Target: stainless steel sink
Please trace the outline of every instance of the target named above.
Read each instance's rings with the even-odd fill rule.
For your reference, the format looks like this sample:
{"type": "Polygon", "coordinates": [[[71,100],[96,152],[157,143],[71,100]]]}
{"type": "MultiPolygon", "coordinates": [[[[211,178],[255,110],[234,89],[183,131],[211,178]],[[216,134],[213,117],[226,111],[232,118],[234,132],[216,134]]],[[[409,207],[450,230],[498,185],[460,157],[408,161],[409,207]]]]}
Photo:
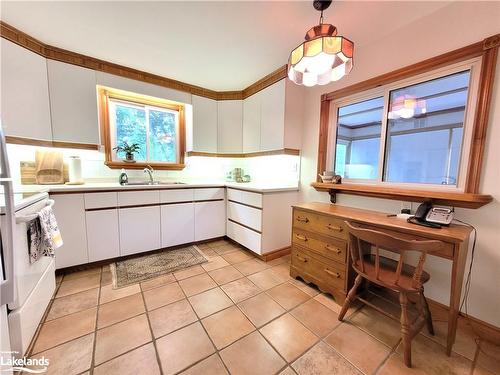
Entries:
{"type": "Polygon", "coordinates": [[[137,182],[129,182],[123,185],[126,186],[143,186],[162,185],[173,185],[184,184],[186,183],[176,181],[172,182],[152,181],[154,182],[148,181],[141,181],[137,182]]]}

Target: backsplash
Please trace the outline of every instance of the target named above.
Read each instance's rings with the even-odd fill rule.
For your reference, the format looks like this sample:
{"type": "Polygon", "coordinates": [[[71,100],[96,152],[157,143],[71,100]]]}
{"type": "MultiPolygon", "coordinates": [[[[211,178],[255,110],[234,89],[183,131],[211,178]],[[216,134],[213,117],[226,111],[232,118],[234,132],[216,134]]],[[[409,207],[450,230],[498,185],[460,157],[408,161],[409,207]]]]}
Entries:
{"type": "MultiPolygon", "coordinates": [[[[245,173],[250,175],[253,182],[275,184],[288,184],[297,183],[299,179],[300,164],[300,157],[291,155],[273,155],[248,158],[194,157],[186,157],[185,161],[186,167],[183,171],[166,171],[158,170],[154,172],[157,179],[175,179],[198,180],[225,180],[227,173],[234,168],[243,168],[245,173]]],[[[105,156],[102,151],[61,148],[57,150],[62,152],[66,163],[68,156],[79,156],[82,160],[82,171],[83,179],[87,182],[105,182],[118,181],[120,169],[111,169],[104,165],[105,156]]],[[[20,161],[35,161],[35,150],[45,148],[33,146],[8,144],[7,148],[12,176],[16,184],[20,184],[21,179],[20,170],[20,161]]],[[[145,179],[144,174],[142,170],[127,170],[130,179],[145,179]]]]}

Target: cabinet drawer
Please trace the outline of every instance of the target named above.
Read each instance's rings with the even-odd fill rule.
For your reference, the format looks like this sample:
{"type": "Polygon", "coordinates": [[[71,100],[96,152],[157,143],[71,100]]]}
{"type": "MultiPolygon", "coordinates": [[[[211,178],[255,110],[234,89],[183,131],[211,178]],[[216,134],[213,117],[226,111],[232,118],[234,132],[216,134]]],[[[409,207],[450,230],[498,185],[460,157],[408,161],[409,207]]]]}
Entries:
{"type": "Polygon", "coordinates": [[[244,227],[238,224],[228,220],[227,223],[227,236],[237,242],[254,252],[258,254],[262,254],[261,238],[261,234],[244,227]]]}
{"type": "Polygon", "coordinates": [[[345,288],[345,267],[344,269],[338,266],[335,262],[327,263],[319,261],[318,259],[313,257],[306,251],[296,246],[293,246],[291,264],[297,269],[307,274],[320,281],[322,284],[331,285],[336,288],[343,289],[345,288]]]}
{"type": "Polygon", "coordinates": [[[222,188],[202,188],[198,189],[194,189],[194,200],[196,201],[205,200],[224,199],[225,197],[224,190],[226,189],[222,188]]]}
{"type": "Polygon", "coordinates": [[[227,217],[238,223],[242,224],[261,232],[262,230],[262,211],[258,209],[246,206],[238,203],[232,202],[228,202],[227,207],[227,217]]]}
{"type": "Polygon", "coordinates": [[[142,191],[118,192],[118,205],[122,207],[125,206],[143,205],[154,204],[159,204],[159,190],[144,190],[142,191]]]}
{"type": "Polygon", "coordinates": [[[299,245],[330,259],[334,260],[341,263],[346,263],[347,244],[346,241],[337,238],[325,237],[309,232],[294,228],[292,238],[292,243],[299,245]]]}
{"type": "Polygon", "coordinates": [[[339,238],[346,239],[348,234],[343,220],[332,217],[295,209],[293,215],[293,226],[297,228],[319,233],[339,238]]]}
{"type": "Polygon", "coordinates": [[[234,189],[228,188],[227,191],[228,196],[228,200],[238,202],[252,206],[262,208],[262,194],[234,189]]]}
{"type": "Polygon", "coordinates": [[[88,193],[84,194],[85,205],[85,209],[104,208],[113,208],[117,206],[117,192],[105,192],[103,193],[88,193]]]}
{"type": "Polygon", "coordinates": [[[160,190],[160,203],[166,203],[187,202],[192,202],[194,199],[194,189],[174,189],[170,190],[160,190]]]}

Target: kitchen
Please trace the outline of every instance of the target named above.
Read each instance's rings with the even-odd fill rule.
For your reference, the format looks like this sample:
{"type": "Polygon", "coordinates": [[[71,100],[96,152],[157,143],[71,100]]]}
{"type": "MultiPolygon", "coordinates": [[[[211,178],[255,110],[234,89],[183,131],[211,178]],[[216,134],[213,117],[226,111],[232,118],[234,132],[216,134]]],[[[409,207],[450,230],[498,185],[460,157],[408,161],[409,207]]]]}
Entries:
{"type": "MultiPolygon", "coordinates": [[[[14,352],[4,358],[49,359],[49,365],[26,366],[50,373],[246,374],[391,373],[416,368],[427,374],[446,372],[499,373],[498,355],[499,309],[490,301],[498,298],[498,170],[498,110],[497,64],[499,3],[445,2],[325,2],[306,2],[161,2],[155,3],[3,2],[1,21],[2,184],[6,201],[2,216],[2,352],[14,352]],[[370,231],[409,248],[417,242],[438,246],[428,258],[405,257],[425,285],[406,292],[421,295],[424,307],[409,298],[421,315],[416,333],[409,335],[405,300],[389,302],[389,295],[370,299],[391,282],[379,280],[379,246],[366,238],[370,231]],[[340,40],[340,64],[323,83],[325,77],[302,73],[313,41],[324,40],[324,56],[334,47],[325,41],[340,40]],[[354,236],[372,244],[373,275],[364,269],[370,263],[356,259],[354,236]],[[188,16],[199,22],[200,29],[173,36],[168,34],[185,23],[188,16]],[[119,9],[123,22],[114,19],[119,35],[98,21],[108,19],[119,9]],[[161,14],[177,14],[171,25],[149,23],[148,18],[161,19],[161,14]],[[37,227],[52,243],[41,252],[37,248],[37,227]],[[206,30],[208,40],[222,40],[211,49],[196,42],[206,30]],[[137,43],[138,53],[119,47],[129,39],[137,43]],[[457,35],[460,22],[470,23],[467,37],[457,35]],[[366,6],[381,17],[375,20],[358,12],[366,6]],[[405,43],[405,34],[425,30],[411,43],[405,43]],[[436,45],[428,46],[425,37],[438,34],[436,45]],[[278,19],[288,33],[272,31],[278,19]],[[376,310],[389,308],[396,321],[376,310]],[[442,19],[450,20],[449,30],[440,30],[442,19]],[[255,18],[264,23],[254,36],[255,18]],[[37,17],[54,18],[54,23],[37,21],[37,17]],[[168,48],[179,52],[175,59],[169,58],[168,48]],[[137,21],[134,33],[125,25],[137,21]],[[156,59],[140,58],[154,51],[156,59]],[[60,33],[75,23],[74,32],[60,33]],[[254,48],[254,38],[266,47],[254,48]],[[150,35],[152,43],[139,43],[150,35]],[[388,26],[390,16],[398,21],[388,26]]],[[[5,371],[17,370],[1,357],[5,371]]],[[[382,259],[391,247],[385,242],[382,259]]],[[[388,289],[401,292],[402,284],[388,289]]]]}

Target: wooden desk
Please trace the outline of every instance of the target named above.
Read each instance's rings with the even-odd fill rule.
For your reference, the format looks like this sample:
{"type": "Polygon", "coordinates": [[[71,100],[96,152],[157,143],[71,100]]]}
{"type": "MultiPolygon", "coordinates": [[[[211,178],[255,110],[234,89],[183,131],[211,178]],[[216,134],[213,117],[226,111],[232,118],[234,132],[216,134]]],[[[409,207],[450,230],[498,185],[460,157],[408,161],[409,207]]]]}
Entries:
{"type": "Polygon", "coordinates": [[[431,254],[452,261],[452,268],[447,341],[447,354],[450,355],[455,340],[462,287],[465,270],[471,227],[460,225],[452,225],[438,229],[419,226],[394,217],[388,217],[386,213],[353,208],[331,204],[314,202],[293,206],[293,215],[292,254],[291,275],[294,277],[301,276],[305,281],[316,283],[321,290],[331,293],[342,304],[352,283],[352,271],[349,266],[347,246],[347,231],[343,222],[346,220],[358,223],[364,226],[392,233],[402,238],[409,239],[431,239],[443,241],[444,245],[441,251],[431,254]]]}

